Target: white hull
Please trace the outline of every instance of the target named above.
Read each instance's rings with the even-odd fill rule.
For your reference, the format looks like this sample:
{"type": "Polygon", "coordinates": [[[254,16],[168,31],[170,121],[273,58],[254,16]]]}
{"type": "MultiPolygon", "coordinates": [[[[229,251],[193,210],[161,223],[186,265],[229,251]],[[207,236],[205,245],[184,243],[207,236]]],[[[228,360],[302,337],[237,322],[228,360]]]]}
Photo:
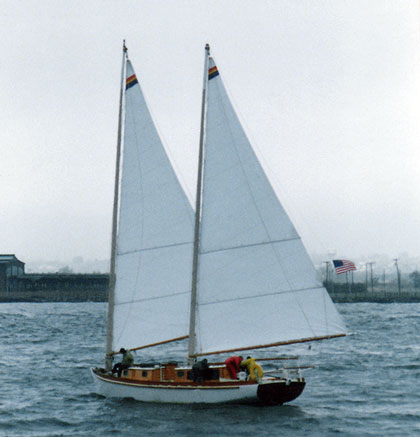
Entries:
{"type": "Polygon", "coordinates": [[[92,374],[94,379],[97,393],[105,397],[126,398],[132,398],[139,401],[161,403],[177,403],[182,404],[205,403],[222,403],[239,401],[246,402],[258,401],[257,394],[258,384],[246,385],[236,385],[219,387],[215,388],[191,386],[180,386],[142,385],[130,383],[123,381],[110,381],[96,374],[92,370],[92,374]]]}
{"type": "Polygon", "coordinates": [[[240,403],[252,403],[257,402],[281,404],[295,399],[302,391],[305,384],[303,380],[288,381],[268,379],[258,384],[243,384],[232,381],[231,385],[226,383],[215,386],[181,385],[159,384],[145,384],[123,380],[111,379],[105,375],[101,375],[91,369],[96,388],[96,393],[105,397],[122,398],[132,398],[138,401],[160,403],[195,404],[201,403],[210,404],[235,402],[240,403]],[[264,394],[274,389],[276,398],[265,399],[264,394]]]}

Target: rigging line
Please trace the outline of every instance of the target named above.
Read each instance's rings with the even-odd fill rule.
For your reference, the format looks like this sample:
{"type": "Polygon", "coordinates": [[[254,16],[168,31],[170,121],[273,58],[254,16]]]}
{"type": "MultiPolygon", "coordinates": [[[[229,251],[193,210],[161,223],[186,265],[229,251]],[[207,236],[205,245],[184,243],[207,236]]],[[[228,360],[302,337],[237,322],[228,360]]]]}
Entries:
{"type": "MultiPolygon", "coordinates": [[[[230,136],[235,149],[239,164],[241,169],[252,200],[255,208],[259,216],[265,230],[267,236],[269,237],[269,233],[265,222],[258,207],[258,206],[249,182],[246,176],[246,172],[238,149],[238,145],[234,138],[228,118],[226,115],[226,109],[225,107],[226,101],[233,107],[228,92],[224,86],[222,79],[221,78],[217,85],[218,92],[226,95],[227,99],[222,99],[219,104],[225,117],[224,116],[224,121],[230,133],[230,136]]],[[[255,159],[257,164],[260,168],[268,183],[268,185],[277,200],[282,212],[288,217],[281,204],[261,164],[252,147],[237,115],[233,109],[233,114],[241,127],[246,140],[249,145],[248,149],[255,159]]],[[[285,273],[284,268],[276,248],[272,244],[271,248],[276,259],[290,288],[292,288],[288,277],[285,273]]],[[[301,311],[306,322],[314,335],[315,335],[315,331],[310,322],[301,304],[297,298],[296,302],[301,311]]],[[[292,224],[295,235],[300,239],[300,238],[293,225],[292,224]]]]}
{"type": "Polygon", "coordinates": [[[168,294],[160,296],[155,296],[147,298],[133,300],[120,302],[117,303],[116,306],[124,305],[142,302],[157,300],[163,299],[165,298],[178,296],[188,294],[190,293],[190,290],[187,291],[177,292],[176,293],[168,294]]]}
{"type": "Polygon", "coordinates": [[[169,165],[172,168],[176,181],[180,187],[183,192],[182,200],[187,210],[192,212],[188,214],[188,218],[190,222],[191,226],[193,226],[193,217],[194,217],[191,199],[192,197],[181,171],[180,172],[175,158],[173,160],[173,155],[171,149],[168,145],[166,139],[163,134],[158,121],[155,116],[155,112],[153,107],[150,103],[150,101],[147,97],[147,91],[143,93],[145,102],[156,132],[159,138],[169,165]]]}
{"type": "MultiPolygon", "coordinates": [[[[314,336],[316,336],[316,331],[313,327],[300,301],[299,296],[294,295],[295,301],[297,304],[307,324],[314,336]]],[[[280,266],[283,271],[283,275],[284,274],[284,270],[276,247],[275,246],[271,246],[272,249],[274,253],[274,255],[277,259],[280,266]]],[[[315,287],[311,287],[308,289],[313,289],[322,290],[323,288],[321,283],[321,286],[315,287]]],[[[290,283],[287,277],[287,275],[285,275],[286,280],[290,287],[290,283]]],[[[305,250],[305,246],[304,248],[302,241],[301,244],[303,247],[304,252],[305,250]]],[[[299,239],[300,241],[300,236],[299,239]]]]}
{"type": "MultiPolygon", "coordinates": [[[[255,159],[267,181],[268,186],[271,190],[280,207],[281,211],[285,214],[288,219],[288,217],[275,192],[254,150],[250,146],[250,153],[254,155],[255,159]]],[[[252,199],[261,221],[268,236],[269,232],[263,217],[260,212],[251,186],[247,178],[245,177],[246,182],[252,199]]],[[[280,267],[283,272],[284,277],[290,288],[291,286],[287,273],[285,274],[281,258],[280,258],[276,247],[274,245],[270,246],[270,247],[280,267]]],[[[315,331],[312,326],[297,296],[295,299],[297,304],[301,311],[309,327],[315,336],[315,331]]],[[[246,174],[241,156],[238,151],[236,142],[234,142],[235,147],[241,168],[244,175],[244,177],[246,174]]],[[[296,237],[289,239],[292,240],[302,240],[292,224],[294,232],[296,237]]],[[[249,143],[245,130],[244,134],[249,143]]],[[[241,125],[239,118],[238,119],[238,120],[241,125]]],[[[237,116],[235,112],[236,118],[237,116]]]]}
{"type": "Polygon", "coordinates": [[[179,246],[188,245],[193,243],[192,241],[188,241],[188,242],[177,243],[165,245],[154,247],[149,247],[140,249],[136,249],[129,251],[122,252],[118,252],[119,257],[120,256],[131,255],[129,254],[139,253],[156,250],[161,249],[170,248],[179,246]]]}
{"type": "Polygon", "coordinates": [[[300,236],[296,237],[283,239],[264,242],[257,243],[232,247],[223,248],[215,250],[211,250],[203,252],[200,252],[200,255],[202,255],[220,252],[224,251],[233,250],[251,247],[260,246],[277,243],[285,242],[289,241],[300,240],[300,236]]]}
{"type": "MultiPolygon", "coordinates": [[[[227,99],[219,100],[219,106],[222,110],[224,115],[225,124],[229,131],[231,139],[235,149],[238,162],[244,178],[244,180],[248,188],[248,191],[251,197],[256,211],[264,227],[267,236],[269,239],[270,234],[267,228],[264,220],[259,209],[252,189],[248,180],[241,156],[239,152],[237,143],[234,136],[232,132],[231,126],[229,122],[229,117],[227,117],[227,113],[225,105],[225,101],[227,100],[233,110],[233,116],[236,117],[238,123],[241,129],[246,140],[248,140],[247,136],[234,110],[227,91],[221,79],[220,80],[221,86],[218,87],[219,94],[226,94],[227,99]]],[[[259,163],[258,159],[252,149],[248,147],[252,156],[252,153],[256,159],[258,165],[259,163]]]]}
{"type": "MultiPolygon", "coordinates": [[[[246,133],[245,133],[239,120],[235,112],[227,91],[221,78],[220,78],[219,82],[214,85],[218,87],[217,88],[219,95],[227,98],[218,99],[218,105],[220,112],[224,114],[223,120],[226,127],[229,132],[232,143],[236,152],[238,163],[233,165],[232,167],[238,166],[241,170],[244,180],[253,203],[256,211],[265,230],[267,237],[270,238],[270,234],[262,217],[249,182],[247,176],[238,148],[237,142],[233,134],[227,113],[226,106],[226,101],[230,104],[231,108],[230,108],[234,118],[236,117],[237,121],[242,130],[243,135],[247,141],[246,133]]],[[[252,148],[248,148],[252,155],[253,152],[252,148]]],[[[258,164],[258,158],[257,161],[258,164]]]]}
{"type": "Polygon", "coordinates": [[[307,287],[309,288],[291,290],[287,290],[275,292],[256,295],[248,296],[237,297],[230,299],[221,300],[208,302],[199,304],[202,306],[216,304],[225,303],[234,301],[245,300],[255,298],[259,298],[284,294],[304,291],[317,290],[321,290],[324,288],[320,287],[307,287]]]}

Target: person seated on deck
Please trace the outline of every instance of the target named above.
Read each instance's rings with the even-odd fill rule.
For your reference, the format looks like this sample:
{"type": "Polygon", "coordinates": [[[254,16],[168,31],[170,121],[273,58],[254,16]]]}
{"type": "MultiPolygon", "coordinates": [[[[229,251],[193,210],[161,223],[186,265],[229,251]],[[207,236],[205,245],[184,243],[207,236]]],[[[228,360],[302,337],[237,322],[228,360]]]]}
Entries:
{"type": "Polygon", "coordinates": [[[246,367],[246,368],[251,380],[255,380],[259,381],[263,376],[263,371],[261,366],[255,362],[255,359],[248,356],[246,360],[242,361],[240,364],[241,367],[246,367]]]}
{"type": "Polygon", "coordinates": [[[116,363],[112,369],[112,373],[118,372],[118,377],[121,377],[122,371],[129,368],[133,364],[134,360],[133,356],[130,352],[123,348],[121,348],[119,352],[123,355],[122,360],[120,363],[116,363]]]}
{"type": "Polygon", "coordinates": [[[225,360],[225,364],[231,378],[232,379],[237,379],[237,374],[240,370],[240,365],[243,360],[243,356],[232,356],[225,360]]]}
{"type": "Polygon", "coordinates": [[[192,372],[193,382],[201,382],[208,378],[207,377],[207,376],[209,372],[209,368],[207,359],[203,359],[203,360],[196,362],[192,367],[192,372]]]}

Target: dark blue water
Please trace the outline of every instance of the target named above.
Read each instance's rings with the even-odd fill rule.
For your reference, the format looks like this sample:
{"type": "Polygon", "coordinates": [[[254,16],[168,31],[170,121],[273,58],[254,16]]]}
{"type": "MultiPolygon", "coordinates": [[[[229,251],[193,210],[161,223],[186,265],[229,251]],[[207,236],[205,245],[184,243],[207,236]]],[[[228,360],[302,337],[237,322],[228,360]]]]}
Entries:
{"type": "MultiPolygon", "coordinates": [[[[106,305],[97,303],[57,304],[46,303],[42,304],[0,304],[1,341],[0,346],[0,436],[7,436],[182,436],[323,436],[338,435],[361,436],[409,436],[420,435],[420,304],[342,304],[338,307],[353,335],[346,338],[316,343],[281,350],[277,353],[298,353],[302,364],[316,364],[316,369],[306,372],[307,386],[302,395],[292,403],[284,406],[268,407],[227,405],[217,406],[188,406],[147,404],[129,400],[106,399],[95,394],[89,367],[103,364],[106,305]]],[[[180,344],[166,350],[143,352],[140,359],[157,358],[156,353],[180,359],[180,344]]]]}

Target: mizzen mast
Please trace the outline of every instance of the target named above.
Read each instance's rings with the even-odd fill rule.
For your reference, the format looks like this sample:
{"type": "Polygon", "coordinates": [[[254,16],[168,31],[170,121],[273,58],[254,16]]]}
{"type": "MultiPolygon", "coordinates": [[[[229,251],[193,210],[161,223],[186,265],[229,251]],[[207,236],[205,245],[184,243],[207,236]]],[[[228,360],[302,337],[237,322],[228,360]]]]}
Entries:
{"type": "Polygon", "coordinates": [[[190,316],[189,336],[188,355],[188,363],[192,364],[194,360],[195,350],[195,332],[196,318],[197,296],[198,262],[199,241],[201,210],[202,184],[203,174],[202,175],[204,152],[205,130],[206,107],[208,75],[208,63],[210,52],[210,47],[206,43],[205,50],[204,72],[202,96],[201,118],[200,131],[199,156],[198,164],[195,218],[193,257],[192,284],[191,291],[190,316]]]}

